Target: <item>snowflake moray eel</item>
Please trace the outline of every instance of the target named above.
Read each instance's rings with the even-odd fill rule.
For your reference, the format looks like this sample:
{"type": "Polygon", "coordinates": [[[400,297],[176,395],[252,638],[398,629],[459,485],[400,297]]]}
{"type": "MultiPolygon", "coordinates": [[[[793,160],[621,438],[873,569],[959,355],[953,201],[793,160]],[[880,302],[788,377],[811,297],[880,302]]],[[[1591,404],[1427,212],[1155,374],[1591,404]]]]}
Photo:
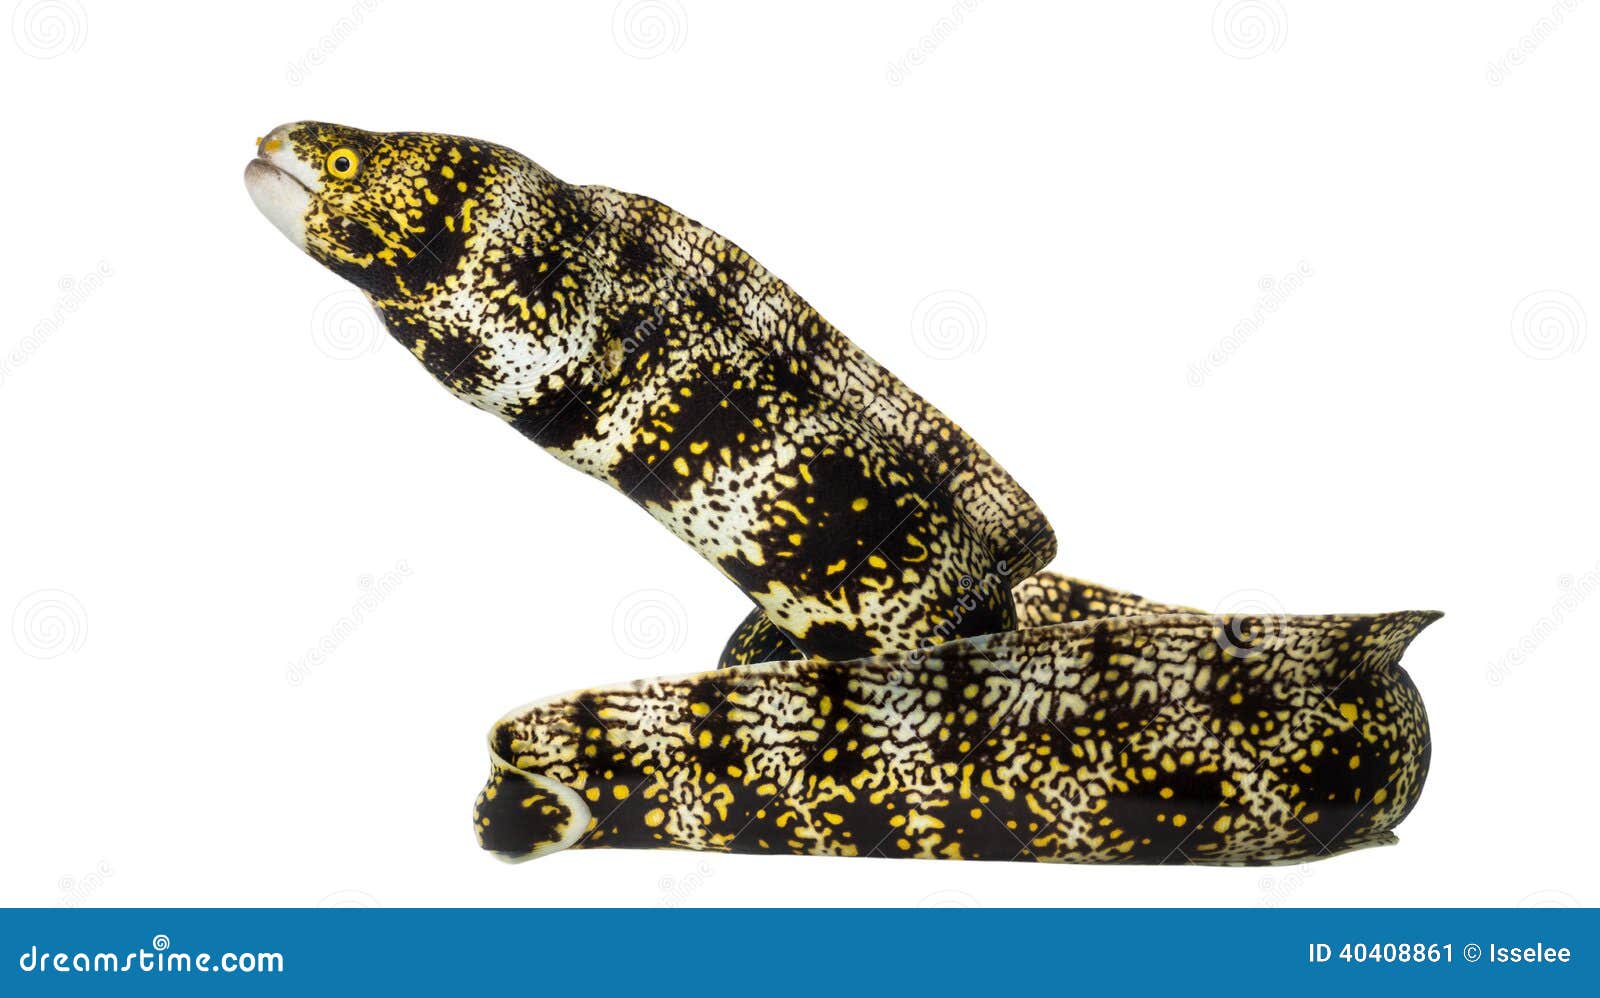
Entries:
{"type": "Polygon", "coordinates": [[[964,431],[843,336],[783,282],[724,237],[648,197],[565,183],[514,150],[477,140],[433,133],[381,133],[301,121],[261,137],[244,179],[254,203],[293,244],[365,293],[392,334],[454,395],[499,417],[567,464],[618,489],[711,563],[754,602],[713,671],[580,691],[513,710],[490,730],[491,775],[472,817],[480,845],[505,859],[525,859],[569,848],[678,848],[737,852],[991,860],[1233,864],[1297,862],[1390,842],[1426,779],[1431,743],[1421,698],[1398,660],[1435,612],[1308,616],[1207,615],[1045,571],[1057,548],[1051,526],[1026,492],[964,431]]]}

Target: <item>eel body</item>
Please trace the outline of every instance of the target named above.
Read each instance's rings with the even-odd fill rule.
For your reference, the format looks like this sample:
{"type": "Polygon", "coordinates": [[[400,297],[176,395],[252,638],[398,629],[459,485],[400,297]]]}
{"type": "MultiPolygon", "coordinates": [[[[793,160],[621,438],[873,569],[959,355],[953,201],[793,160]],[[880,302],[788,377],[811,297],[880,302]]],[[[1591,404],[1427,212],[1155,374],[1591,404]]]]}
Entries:
{"type": "Polygon", "coordinates": [[[711,672],[597,688],[540,702],[509,714],[490,731],[491,773],[473,814],[480,845],[507,859],[568,849],[618,847],[963,859],[1251,864],[1306,860],[1390,841],[1424,784],[1431,744],[1421,701],[1398,658],[1435,613],[1276,617],[1212,615],[1044,572],[1057,547],[1049,522],[1020,484],[956,424],[844,337],[791,289],[726,238],[649,197],[566,183],[514,150],[476,139],[299,122],[262,137],[245,179],[255,204],[297,247],[365,293],[395,338],[454,395],[499,417],[567,464],[622,491],[737,585],[755,603],[711,672]]]}
{"type": "Polygon", "coordinates": [[[379,133],[306,121],[277,128],[261,140],[245,179],[257,204],[298,247],[367,294],[395,338],[455,395],[500,417],[564,462],[622,491],[739,585],[803,654],[837,660],[931,645],[947,638],[1007,630],[1016,624],[1007,585],[991,585],[957,618],[962,579],[1025,578],[1052,559],[1056,543],[1046,520],[1022,488],[966,433],[843,336],[787,286],[729,240],[652,199],[603,187],[567,185],[519,153],[488,142],[427,133],[379,133]]]}
{"type": "Polygon", "coordinates": [[[1437,615],[1425,613],[1302,617],[1251,617],[1159,612],[1137,597],[1045,573],[1020,587],[1019,603],[1031,617],[1066,621],[942,644],[923,655],[900,653],[847,662],[774,662],[588,690],[530,705],[502,719],[489,733],[493,769],[473,814],[480,845],[510,858],[527,858],[567,847],[676,848],[740,852],[939,859],[1252,865],[1302,861],[1395,841],[1391,831],[1416,803],[1430,761],[1427,720],[1414,685],[1397,663],[1406,644],[1437,615]]]}

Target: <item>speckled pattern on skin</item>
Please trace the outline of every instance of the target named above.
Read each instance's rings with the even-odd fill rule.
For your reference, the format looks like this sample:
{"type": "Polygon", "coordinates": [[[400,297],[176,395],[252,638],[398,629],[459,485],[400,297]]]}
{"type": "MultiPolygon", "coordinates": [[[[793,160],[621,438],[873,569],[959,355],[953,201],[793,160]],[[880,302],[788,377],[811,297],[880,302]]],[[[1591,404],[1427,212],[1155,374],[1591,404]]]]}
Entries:
{"type": "MultiPolygon", "coordinates": [[[[1040,572],[1018,583],[1011,592],[1020,628],[1028,628],[1079,620],[1087,617],[1203,613],[1199,609],[1155,602],[1136,595],[1073,579],[1051,572],[1040,572]]],[[[726,643],[719,659],[719,669],[796,658],[796,649],[757,608],[741,623],[726,643]]]]}
{"type": "Polygon", "coordinates": [[[1120,615],[1145,601],[1130,595],[1051,575],[1029,589],[1040,613],[1074,620],[940,645],[921,658],[904,653],[857,661],[770,663],[586,691],[525,707],[499,722],[489,736],[495,771],[474,815],[484,848],[523,855],[583,824],[576,847],[655,847],[854,856],[1093,862],[1264,864],[1315,858],[1394,841],[1390,831],[1413,807],[1427,772],[1429,736],[1421,701],[1397,660],[1411,639],[1437,615],[1425,613],[1268,618],[1190,613],[1120,615]],[[573,790],[567,806],[530,821],[523,780],[531,772],[573,790]],[[1082,603],[1067,593],[1098,593],[1082,603]]]}
{"type": "Polygon", "coordinates": [[[845,659],[1008,629],[1016,624],[1007,586],[973,583],[1004,574],[1029,575],[1054,556],[1054,534],[1027,494],[963,431],[842,336],[787,286],[726,239],[654,200],[601,187],[567,185],[513,150],[474,140],[424,133],[374,133],[318,122],[278,127],[260,142],[258,174],[286,173],[307,190],[296,241],[316,260],[365,291],[392,332],[452,393],[506,420],[563,461],[620,489],[724,572],[809,656],[845,659]],[[327,164],[342,150],[355,172],[341,180],[327,164]],[[981,595],[970,609],[954,612],[968,589],[981,595]]]}
{"type": "Polygon", "coordinates": [[[922,858],[1236,864],[1300,861],[1383,843],[1418,799],[1431,749],[1422,703],[1398,659],[1434,613],[1269,618],[1211,615],[1043,571],[1056,549],[1051,527],[1026,493],[964,432],[859,350],[786,286],[726,239],[650,198],[565,183],[514,151],[485,142],[429,133],[379,133],[304,121],[264,136],[245,176],[254,202],[294,244],[366,293],[393,334],[452,393],[500,417],[568,464],[621,490],[740,585],[757,606],[728,641],[718,671],[586,690],[514,711],[490,731],[491,773],[473,814],[481,846],[516,860],[570,848],[628,847],[922,858]]]}

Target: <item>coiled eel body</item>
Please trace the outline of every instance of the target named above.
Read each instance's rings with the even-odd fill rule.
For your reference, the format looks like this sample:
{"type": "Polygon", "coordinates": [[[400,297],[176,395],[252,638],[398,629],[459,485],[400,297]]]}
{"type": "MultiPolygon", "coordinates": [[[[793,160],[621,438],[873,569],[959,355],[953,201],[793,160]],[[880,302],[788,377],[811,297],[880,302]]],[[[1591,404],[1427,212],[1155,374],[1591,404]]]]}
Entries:
{"type": "Polygon", "coordinates": [[[380,133],[305,121],[269,132],[245,174],[254,202],[294,244],[366,293],[393,334],[455,395],[500,417],[566,463],[621,490],[739,586],[755,603],[713,672],[592,689],[533,704],[504,717],[490,732],[491,774],[472,816],[480,845],[505,858],[528,858],[567,848],[627,847],[921,858],[1242,864],[1300,861],[1385,842],[1417,800],[1430,760],[1426,714],[1398,658],[1434,613],[1273,617],[1209,615],[1041,571],[1055,553],[1054,533],[1027,493],[965,432],[846,339],[789,288],[725,238],[650,198],[564,183],[512,149],[434,133],[380,133]]]}
{"type": "MultiPolygon", "coordinates": [[[[1092,603],[1105,614],[942,644],[920,657],[903,653],[838,663],[813,660],[770,663],[595,689],[530,705],[499,721],[489,736],[495,769],[474,813],[481,844],[509,856],[533,857],[568,845],[954,859],[1153,863],[1262,864],[1315,858],[1393,841],[1391,830],[1414,805],[1427,771],[1429,737],[1420,697],[1396,662],[1433,614],[1291,617],[1140,614],[1136,596],[1092,603]]],[[[1018,601],[1041,617],[1058,616],[1064,604],[1029,601],[1081,588],[1082,583],[1045,574],[1018,601]]]]}

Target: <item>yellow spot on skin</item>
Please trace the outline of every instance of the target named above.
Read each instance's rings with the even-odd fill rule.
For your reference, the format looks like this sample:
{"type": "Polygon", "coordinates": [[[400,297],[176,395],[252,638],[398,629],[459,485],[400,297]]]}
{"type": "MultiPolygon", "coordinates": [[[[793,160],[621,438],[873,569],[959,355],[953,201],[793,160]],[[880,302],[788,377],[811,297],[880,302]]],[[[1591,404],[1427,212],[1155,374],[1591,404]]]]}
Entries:
{"type": "Polygon", "coordinates": [[[1359,711],[1357,706],[1352,703],[1344,703],[1339,706],[1340,712],[1345,719],[1352,724],[1356,722],[1359,716],[1359,711]]]}
{"type": "Polygon", "coordinates": [[[1231,825],[1231,816],[1227,815],[1223,815],[1216,820],[1213,827],[1218,834],[1226,833],[1231,825]]]}
{"type": "Polygon", "coordinates": [[[826,574],[831,575],[837,574],[845,570],[847,566],[847,559],[842,559],[837,562],[828,565],[826,569],[826,574]]]}
{"type": "Polygon", "coordinates": [[[585,795],[588,800],[592,802],[597,802],[600,797],[600,791],[598,787],[590,787],[585,791],[585,795]]]}
{"type": "Polygon", "coordinates": [[[684,477],[688,477],[691,473],[690,469],[686,461],[683,457],[680,456],[674,459],[673,465],[678,474],[684,477]]]}
{"type": "Polygon", "coordinates": [[[856,512],[861,512],[868,508],[869,504],[867,498],[857,498],[852,503],[852,510],[856,512]]]}
{"type": "Polygon", "coordinates": [[[648,811],[644,817],[645,824],[649,827],[658,827],[663,824],[665,817],[664,811],[660,808],[655,808],[648,811]]]}
{"type": "Polygon", "coordinates": [[[1175,814],[1172,818],[1172,823],[1174,827],[1183,827],[1187,821],[1186,815],[1181,814],[1175,814]]]}
{"type": "Polygon", "coordinates": [[[1382,804],[1387,798],[1387,788],[1381,788],[1375,792],[1372,798],[1372,804],[1377,805],[1382,804]]]}
{"type": "Polygon", "coordinates": [[[623,800],[627,798],[629,794],[628,788],[621,785],[613,786],[613,797],[618,800],[623,800]]]}

